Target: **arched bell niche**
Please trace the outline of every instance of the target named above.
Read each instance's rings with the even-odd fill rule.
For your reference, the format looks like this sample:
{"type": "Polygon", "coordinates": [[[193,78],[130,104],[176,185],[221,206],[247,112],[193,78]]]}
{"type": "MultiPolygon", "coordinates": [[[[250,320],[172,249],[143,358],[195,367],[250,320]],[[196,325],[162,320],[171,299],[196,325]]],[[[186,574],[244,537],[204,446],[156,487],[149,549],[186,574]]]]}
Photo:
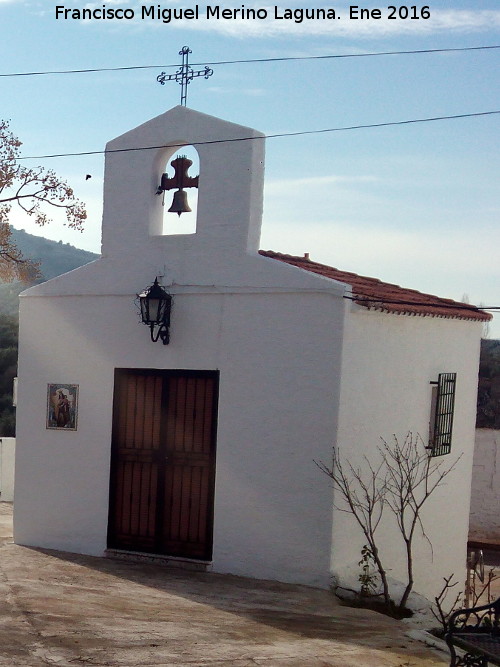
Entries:
{"type": "Polygon", "coordinates": [[[169,182],[171,189],[161,191],[163,211],[162,235],[174,235],[195,234],[197,225],[198,188],[189,185],[192,180],[199,176],[199,158],[197,150],[190,145],[177,149],[164,167],[164,175],[161,182],[169,182]],[[178,185],[188,186],[179,189],[178,185]],[[171,179],[176,180],[175,187],[171,179]],[[192,211],[184,211],[188,207],[192,211]]]}

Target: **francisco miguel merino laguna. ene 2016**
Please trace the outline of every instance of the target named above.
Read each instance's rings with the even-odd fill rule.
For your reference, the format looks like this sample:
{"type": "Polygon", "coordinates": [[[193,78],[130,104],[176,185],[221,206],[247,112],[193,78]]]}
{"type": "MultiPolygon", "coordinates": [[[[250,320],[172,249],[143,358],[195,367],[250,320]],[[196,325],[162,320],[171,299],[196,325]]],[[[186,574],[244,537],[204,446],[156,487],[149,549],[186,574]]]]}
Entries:
{"type": "Polygon", "coordinates": [[[301,8],[289,9],[275,6],[271,9],[267,8],[247,8],[243,5],[239,8],[227,8],[217,5],[195,5],[189,8],[164,8],[160,5],[141,6],[140,12],[130,8],[110,7],[104,6],[93,8],[71,8],[59,4],[55,9],[55,19],[92,20],[131,20],[136,18],[156,20],[165,23],[169,23],[175,20],[196,20],[202,18],[220,20],[261,20],[272,18],[279,20],[292,20],[296,23],[300,23],[304,20],[326,20],[339,18],[338,14],[334,8],[301,8]]]}

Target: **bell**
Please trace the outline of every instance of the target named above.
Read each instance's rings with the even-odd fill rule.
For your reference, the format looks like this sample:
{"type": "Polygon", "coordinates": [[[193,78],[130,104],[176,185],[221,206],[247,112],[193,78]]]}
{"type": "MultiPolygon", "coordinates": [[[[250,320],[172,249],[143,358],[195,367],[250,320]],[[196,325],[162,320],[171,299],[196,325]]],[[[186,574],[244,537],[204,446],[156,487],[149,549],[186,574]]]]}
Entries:
{"type": "Polygon", "coordinates": [[[179,216],[183,213],[187,212],[191,212],[192,210],[189,206],[187,199],[187,193],[182,189],[178,189],[174,194],[174,195],[171,207],[168,210],[168,212],[176,212],[179,216]]]}

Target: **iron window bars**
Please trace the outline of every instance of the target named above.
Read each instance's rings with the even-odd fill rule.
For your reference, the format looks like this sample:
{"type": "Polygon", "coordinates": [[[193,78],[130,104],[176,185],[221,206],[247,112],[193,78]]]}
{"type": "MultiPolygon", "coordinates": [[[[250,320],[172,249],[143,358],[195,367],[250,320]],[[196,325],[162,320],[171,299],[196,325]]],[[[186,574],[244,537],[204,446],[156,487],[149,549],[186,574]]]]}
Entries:
{"type": "Polygon", "coordinates": [[[430,382],[435,386],[433,389],[433,402],[431,414],[431,429],[429,447],[431,456],[440,456],[450,453],[451,447],[456,383],[456,373],[440,373],[437,382],[430,382]]]}

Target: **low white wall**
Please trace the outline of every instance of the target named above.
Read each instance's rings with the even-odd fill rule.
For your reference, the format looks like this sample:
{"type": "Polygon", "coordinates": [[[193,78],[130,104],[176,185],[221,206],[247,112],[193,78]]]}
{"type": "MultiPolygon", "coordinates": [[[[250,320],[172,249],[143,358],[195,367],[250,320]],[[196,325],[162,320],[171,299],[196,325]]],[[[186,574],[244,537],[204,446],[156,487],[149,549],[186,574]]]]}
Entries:
{"type": "Polygon", "coordinates": [[[12,502],[14,495],[15,454],[15,449],[16,439],[12,437],[2,437],[0,440],[0,502],[12,502]]]}
{"type": "Polygon", "coordinates": [[[498,512],[500,505],[500,430],[486,429],[476,429],[475,445],[473,465],[469,539],[479,541],[492,542],[500,544],[500,522],[498,512]]]}

